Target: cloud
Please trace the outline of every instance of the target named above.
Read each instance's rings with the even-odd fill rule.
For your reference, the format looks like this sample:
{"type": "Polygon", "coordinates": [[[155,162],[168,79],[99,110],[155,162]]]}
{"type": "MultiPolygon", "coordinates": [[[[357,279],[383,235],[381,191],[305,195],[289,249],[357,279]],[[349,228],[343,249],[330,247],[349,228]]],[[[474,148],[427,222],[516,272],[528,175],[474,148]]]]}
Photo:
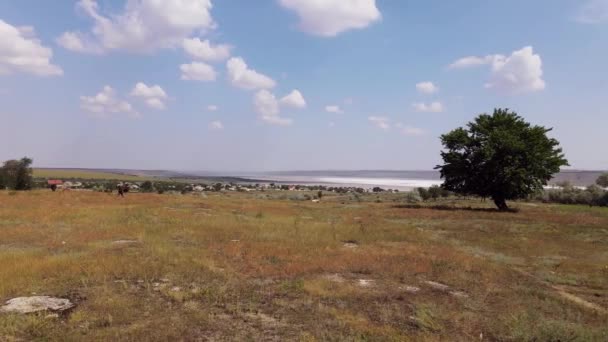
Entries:
{"type": "Polygon", "coordinates": [[[214,29],[216,25],[210,13],[212,6],[211,0],[128,0],[122,12],[117,14],[104,14],[100,12],[99,6],[95,0],[81,0],[76,4],[77,8],[92,19],[94,24],[90,32],[65,32],[56,40],[65,48],[73,51],[87,53],[100,53],[112,50],[122,50],[147,53],[164,48],[172,48],[180,45],[184,39],[195,33],[202,33],[214,29]]]}
{"type": "Polygon", "coordinates": [[[325,107],[325,111],[329,113],[334,113],[339,114],[343,113],[343,110],[337,105],[329,105],[325,107]]]}
{"type": "Polygon", "coordinates": [[[386,131],[390,129],[390,119],[389,119],[385,117],[372,116],[368,117],[368,119],[373,125],[381,129],[386,131]]]}
{"type": "Polygon", "coordinates": [[[58,44],[66,49],[71,51],[84,53],[95,54],[103,54],[103,49],[99,46],[94,43],[89,41],[84,37],[82,33],[76,32],[65,32],[55,40],[58,44]]]}
{"type": "Polygon", "coordinates": [[[249,69],[248,66],[242,57],[233,57],[228,60],[226,66],[231,84],[239,88],[252,90],[259,89],[269,89],[275,87],[276,83],[274,80],[267,76],[259,73],[253,69],[249,69]]]}
{"type": "Polygon", "coordinates": [[[432,83],[433,82],[421,82],[416,84],[416,89],[421,93],[427,94],[431,94],[435,93],[439,91],[439,88],[432,83]]]}
{"type": "Polygon", "coordinates": [[[219,109],[217,105],[208,105],[207,108],[208,111],[217,111],[219,109]]]}
{"type": "Polygon", "coordinates": [[[216,80],[217,73],[212,66],[202,62],[193,62],[189,64],[184,64],[180,65],[180,69],[182,73],[180,78],[183,80],[206,81],[207,82],[216,80]]]}
{"type": "Polygon", "coordinates": [[[214,130],[220,130],[224,129],[224,126],[222,122],[218,120],[216,120],[209,123],[209,129],[214,130]]]}
{"type": "Polygon", "coordinates": [[[487,55],[489,56],[481,57],[473,56],[469,56],[459,59],[448,66],[451,69],[461,69],[479,66],[483,65],[490,64],[500,55],[487,55]]]}
{"type": "Polygon", "coordinates": [[[326,37],[332,37],[349,30],[356,29],[362,29],[381,19],[381,14],[376,6],[376,0],[279,0],[279,4],[283,7],[296,13],[300,20],[298,27],[303,31],[315,35],[326,37]]]}
{"type": "Polygon", "coordinates": [[[416,103],[412,104],[412,106],[416,112],[425,112],[438,113],[443,112],[445,108],[444,107],[440,102],[433,102],[428,104],[424,103],[416,103]]]}
{"type": "Polygon", "coordinates": [[[519,93],[540,91],[544,89],[546,85],[543,79],[542,60],[539,54],[534,54],[533,47],[528,46],[518,50],[514,51],[510,56],[506,56],[498,54],[481,57],[470,56],[458,60],[450,65],[449,68],[466,68],[484,65],[489,65],[491,69],[491,74],[489,80],[485,85],[485,87],[508,93],[519,93]]]}
{"type": "Polygon", "coordinates": [[[187,38],[183,40],[182,45],[187,54],[193,58],[198,59],[205,61],[210,62],[222,61],[230,57],[231,51],[231,45],[221,44],[213,46],[208,40],[201,41],[199,38],[187,38]]]}
{"type": "Polygon", "coordinates": [[[276,98],[274,94],[264,89],[259,91],[255,94],[253,99],[255,111],[259,114],[261,120],[271,124],[279,125],[283,125],[283,126],[292,124],[292,120],[287,118],[280,117],[280,112],[279,103],[276,98]]]}
{"type": "Polygon", "coordinates": [[[259,90],[254,96],[254,105],[256,110],[260,115],[265,116],[277,116],[280,114],[279,105],[277,100],[275,96],[270,92],[266,90],[259,90]]]}
{"type": "Polygon", "coordinates": [[[299,90],[293,90],[292,92],[282,98],[281,97],[280,104],[282,105],[290,107],[297,108],[301,109],[306,107],[306,102],[299,90]]]}
{"type": "Polygon", "coordinates": [[[421,136],[426,134],[426,131],[420,128],[402,124],[403,123],[397,123],[396,126],[403,135],[410,136],[421,136]]]}
{"type": "Polygon", "coordinates": [[[581,23],[590,24],[597,24],[604,23],[608,22],[608,0],[587,0],[585,4],[581,8],[576,16],[576,20],[581,23]]]}
{"type": "Polygon", "coordinates": [[[542,62],[541,58],[538,54],[534,54],[532,47],[526,47],[520,50],[514,51],[509,57],[496,59],[498,60],[492,64],[492,75],[489,82],[486,87],[501,90],[508,92],[530,92],[539,91],[545,89],[546,84],[542,77],[543,73],[542,68],[542,62]]]}
{"type": "Polygon", "coordinates": [[[128,114],[131,118],[136,118],[140,116],[132,107],[128,102],[118,99],[114,90],[112,87],[105,85],[99,93],[93,96],[80,96],[81,104],[81,108],[91,113],[95,117],[104,118],[108,117],[108,114],[117,113],[121,113],[128,114]]]}
{"type": "Polygon", "coordinates": [[[40,76],[55,76],[63,74],[63,70],[58,66],[51,63],[53,53],[51,49],[42,45],[40,41],[36,37],[35,31],[33,27],[29,26],[16,27],[9,24],[0,19],[0,74],[10,74],[15,72],[28,73],[40,76]]]}
{"type": "Polygon", "coordinates": [[[270,124],[282,126],[288,126],[292,124],[293,120],[288,118],[278,117],[280,116],[275,116],[273,117],[262,117],[262,120],[270,124]]]}
{"type": "Polygon", "coordinates": [[[158,85],[155,85],[150,87],[145,84],[141,82],[138,82],[133,89],[129,95],[143,99],[147,106],[154,109],[161,110],[165,109],[166,107],[165,101],[168,97],[164,90],[158,85]]]}

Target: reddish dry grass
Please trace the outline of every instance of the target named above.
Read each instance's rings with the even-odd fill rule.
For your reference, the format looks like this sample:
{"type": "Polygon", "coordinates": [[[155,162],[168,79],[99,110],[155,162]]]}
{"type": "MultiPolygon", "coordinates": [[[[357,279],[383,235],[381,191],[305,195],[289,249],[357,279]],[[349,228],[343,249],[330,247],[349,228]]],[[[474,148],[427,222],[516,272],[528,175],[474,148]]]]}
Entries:
{"type": "MultiPolygon", "coordinates": [[[[606,316],[557,293],[555,286],[585,301],[606,308],[608,301],[608,210],[593,208],[518,204],[519,213],[502,213],[483,211],[397,208],[393,202],[375,203],[376,194],[357,203],[344,196],[325,196],[323,204],[260,198],[260,194],[211,195],[207,197],[143,194],[128,194],[125,199],[101,193],[79,192],[51,193],[38,191],[13,195],[0,191],[0,299],[37,293],[68,296],[78,301],[78,308],[60,321],[0,315],[0,339],[41,337],[53,340],[78,339],[84,335],[92,339],[167,340],[225,339],[382,340],[473,340],[483,333],[486,338],[499,340],[602,339],[608,336],[606,316]],[[428,280],[444,283],[468,296],[463,298],[427,286],[428,280]],[[134,239],[141,243],[125,246],[112,244],[114,240],[134,239]],[[404,290],[406,285],[421,288],[416,294],[404,290]],[[167,288],[157,288],[163,278],[169,278],[167,288]],[[359,285],[360,278],[371,282],[367,287],[359,285]],[[343,240],[358,244],[345,247],[343,240]]],[[[450,201],[448,205],[488,207],[487,203],[450,201]]]]}

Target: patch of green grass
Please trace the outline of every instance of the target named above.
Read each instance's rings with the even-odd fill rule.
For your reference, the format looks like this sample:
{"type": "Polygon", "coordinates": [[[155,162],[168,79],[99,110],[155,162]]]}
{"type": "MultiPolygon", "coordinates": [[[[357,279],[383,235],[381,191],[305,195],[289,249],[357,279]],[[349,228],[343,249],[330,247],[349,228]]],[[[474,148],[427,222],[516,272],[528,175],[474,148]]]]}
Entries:
{"type": "Polygon", "coordinates": [[[142,177],[134,175],[130,175],[115,173],[75,169],[47,169],[33,168],[33,178],[56,179],[69,179],[92,180],[111,180],[134,181],[143,181],[151,179],[150,177],[142,177]]]}

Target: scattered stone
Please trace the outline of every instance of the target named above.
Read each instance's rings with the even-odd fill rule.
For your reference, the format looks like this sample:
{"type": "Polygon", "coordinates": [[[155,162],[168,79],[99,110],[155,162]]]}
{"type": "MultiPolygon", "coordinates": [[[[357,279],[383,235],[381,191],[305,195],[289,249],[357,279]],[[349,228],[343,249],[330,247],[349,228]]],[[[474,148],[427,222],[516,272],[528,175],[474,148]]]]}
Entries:
{"type": "Polygon", "coordinates": [[[346,241],[343,245],[343,247],[351,249],[357,248],[359,247],[357,243],[347,242],[346,241]]]}
{"type": "Polygon", "coordinates": [[[358,285],[362,287],[371,287],[373,284],[373,280],[367,279],[359,279],[358,281],[358,285]]]}
{"type": "Polygon", "coordinates": [[[469,296],[468,294],[462,291],[450,291],[449,293],[453,296],[459,298],[468,298],[469,296]]]}
{"type": "Polygon", "coordinates": [[[170,279],[166,278],[163,278],[159,280],[162,281],[160,282],[166,283],[170,282],[170,279]]]}
{"type": "Polygon", "coordinates": [[[448,291],[450,287],[447,285],[440,283],[432,281],[425,281],[426,284],[432,288],[436,290],[443,291],[448,291]]]}
{"type": "Polygon", "coordinates": [[[112,242],[113,245],[127,245],[138,244],[141,242],[137,240],[117,240],[112,242]]]}
{"type": "Polygon", "coordinates": [[[181,287],[177,286],[175,286],[171,288],[171,291],[175,292],[179,292],[181,291],[181,287]]]}
{"type": "Polygon", "coordinates": [[[401,288],[407,292],[412,293],[416,293],[420,291],[420,289],[419,287],[411,286],[405,286],[401,288]]]}
{"type": "Polygon", "coordinates": [[[11,313],[19,313],[24,314],[44,311],[61,312],[72,308],[76,306],[67,299],[47,296],[33,296],[31,297],[19,297],[8,300],[4,306],[0,307],[0,312],[11,313]]]}

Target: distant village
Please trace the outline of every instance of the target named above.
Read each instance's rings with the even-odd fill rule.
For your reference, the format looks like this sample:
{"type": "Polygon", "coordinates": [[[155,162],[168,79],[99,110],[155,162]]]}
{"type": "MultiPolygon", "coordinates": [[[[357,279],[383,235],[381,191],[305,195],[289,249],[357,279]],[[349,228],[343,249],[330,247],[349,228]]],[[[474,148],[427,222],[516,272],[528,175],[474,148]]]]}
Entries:
{"type": "Polygon", "coordinates": [[[266,191],[322,191],[338,193],[374,193],[383,192],[398,193],[399,189],[384,189],[380,187],[367,188],[357,187],[343,187],[319,185],[305,185],[281,184],[272,182],[268,183],[237,183],[231,182],[227,183],[223,182],[201,183],[189,183],[177,181],[167,181],[163,180],[154,182],[150,181],[132,182],[100,180],[90,180],[84,181],[53,179],[47,179],[46,184],[41,181],[37,181],[37,187],[46,187],[54,191],[59,190],[74,190],[108,192],[112,192],[119,188],[123,188],[128,189],[128,192],[156,192],[160,194],[164,193],[213,192],[237,192],[266,191]]]}

